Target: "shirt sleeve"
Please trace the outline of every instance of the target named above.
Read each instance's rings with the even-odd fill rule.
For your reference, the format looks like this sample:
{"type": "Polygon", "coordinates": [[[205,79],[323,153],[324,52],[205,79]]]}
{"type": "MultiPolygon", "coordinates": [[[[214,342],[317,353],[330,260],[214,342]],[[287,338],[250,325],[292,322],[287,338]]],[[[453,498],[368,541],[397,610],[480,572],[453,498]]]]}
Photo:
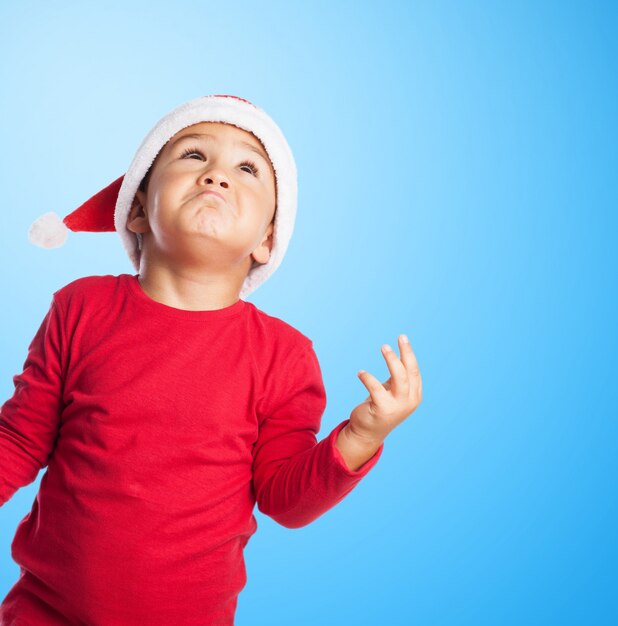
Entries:
{"type": "Polygon", "coordinates": [[[260,404],[258,437],[254,451],[253,468],[253,481],[258,509],[286,528],[297,528],[309,524],[343,499],[370,470],[377,462],[383,451],[384,443],[366,463],[355,471],[349,469],[335,444],[339,432],[350,420],[341,421],[319,444],[316,438],[326,404],[326,396],[320,366],[311,341],[285,361],[285,372],[267,386],[268,400],[260,404]]]}
{"type": "Polygon", "coordinates": [[[33,482],[40,470],[47,465],[57,437],[62,409],[62,350],[63,342],[58,305],[54,296],[49,309],[29,346],[22,373],[13,376],[14,393],[0,408],[0,507],[9,500],[18,489],[33,482]]]}

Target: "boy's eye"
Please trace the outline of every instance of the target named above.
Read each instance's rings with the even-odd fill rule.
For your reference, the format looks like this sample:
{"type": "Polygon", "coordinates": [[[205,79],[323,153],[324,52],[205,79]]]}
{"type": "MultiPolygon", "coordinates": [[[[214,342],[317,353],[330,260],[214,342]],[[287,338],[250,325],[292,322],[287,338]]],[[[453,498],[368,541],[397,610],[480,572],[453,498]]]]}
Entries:
{"type": "Polygon", "coordinates": [[[203,158],[204,156],[201,151],[195,148],[189,148],[184,151],[180,156],[180,158],[183,158],[191,154],[199,154],[203,158]]]}
{"type": "Polygon", "coordinates": [[[246,166],[251,170],[252,175],[257,176],[259,170],[258,169],[256,165],[251,161],[245,160],[247,161],[243,161],[240,165],[241,167],[246,166]]]}
{"type": "MultiPolygon", "coordinates": [[[[252,161],[246,160],[240,163],[240,167],[248,167],[251,171],[250,173],[256,177],[259,171],[256,165],[252,161]]],[[[180,156],[180,158],[184,158],[190,156],[188,155],[196,154],[200,156],[204,159],[204,155],[200,149],[196,148],[187,148],[180,156]]]]}

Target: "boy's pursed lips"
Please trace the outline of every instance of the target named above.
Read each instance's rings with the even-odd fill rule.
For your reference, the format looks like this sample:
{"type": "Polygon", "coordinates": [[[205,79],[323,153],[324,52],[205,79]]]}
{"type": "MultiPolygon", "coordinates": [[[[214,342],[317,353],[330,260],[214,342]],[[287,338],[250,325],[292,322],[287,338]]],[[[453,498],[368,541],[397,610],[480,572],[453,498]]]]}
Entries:
{"type": "Polygon", "coordinates": [[[198,197],[202,195],[212,194],[219,197],[220,198],[225,201],[225,199],[223,195],[213,190],[207,190],[200,192],[194,197],[198,197]]]}

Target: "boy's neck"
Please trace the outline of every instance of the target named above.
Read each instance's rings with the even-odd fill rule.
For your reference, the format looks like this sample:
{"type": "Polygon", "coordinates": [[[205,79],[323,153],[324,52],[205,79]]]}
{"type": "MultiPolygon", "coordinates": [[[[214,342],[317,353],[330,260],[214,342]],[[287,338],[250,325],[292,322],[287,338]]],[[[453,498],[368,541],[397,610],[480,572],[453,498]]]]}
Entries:
{"type": "Polygon", "coordinates": [[[175,272],[163,267],[151,268],[140,268],[138,279],[140,285],[145,294],[153,300],[178,309],[187,310],[218,310],[235,304],[239,299],[240,286],[233,284],[225,277],[212,278],[186,270],[179,272],[175,272]]]}

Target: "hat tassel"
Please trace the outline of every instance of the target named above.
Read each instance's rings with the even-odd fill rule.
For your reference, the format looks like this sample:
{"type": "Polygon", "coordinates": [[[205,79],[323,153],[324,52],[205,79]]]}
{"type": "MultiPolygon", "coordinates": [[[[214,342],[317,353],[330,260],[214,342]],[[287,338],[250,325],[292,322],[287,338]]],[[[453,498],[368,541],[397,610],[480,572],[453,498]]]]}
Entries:
{"type": "Polygon", "coordinates": [[[33,222],[30,227],[28,233],[28,237],[31,243],[40,247],[49,249],[59,247],[63,245],[67,238],[69,230],[59,215],[52,211],[42,215],[33,222]]]}

